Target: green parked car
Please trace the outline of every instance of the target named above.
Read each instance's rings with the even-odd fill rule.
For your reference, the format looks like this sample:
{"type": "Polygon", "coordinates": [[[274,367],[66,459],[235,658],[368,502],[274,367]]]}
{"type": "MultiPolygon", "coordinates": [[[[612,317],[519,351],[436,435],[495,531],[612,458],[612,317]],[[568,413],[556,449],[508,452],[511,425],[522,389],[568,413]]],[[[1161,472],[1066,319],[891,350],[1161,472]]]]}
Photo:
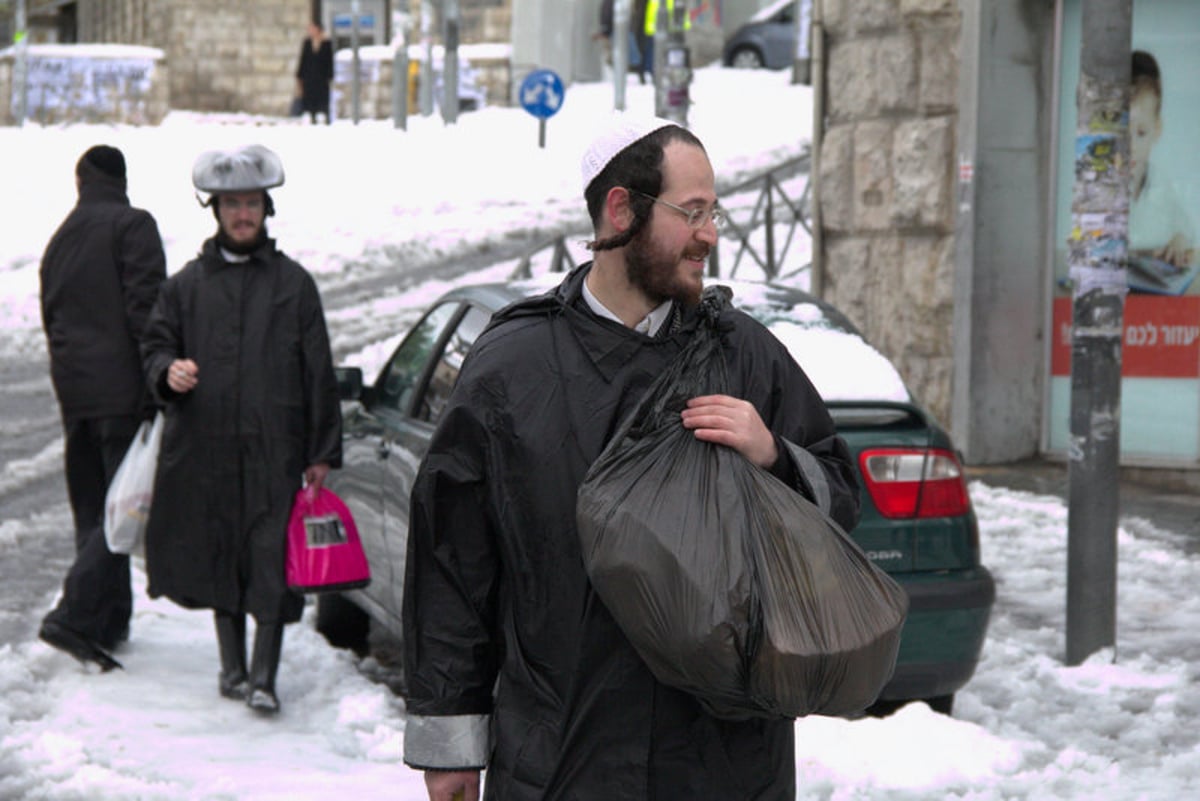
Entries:
{"type": "MultiPolygon", "coordinates": [[[[982,649],[995,592],[992,576],[981,563],[977,523],[967,491],[963,469],[948,434],[913,400],[892,364],[867,343],[846,317],[829,305],[798,289],[754,282],[709,279],[732,288],[735,304],[764,323],[788,348],[826,400],[838,428],[856,458],[862,485],[861,522],[851,535],[874,563],[893,576],[910,595],[910,612],[902,634],[896,669],[873,710],[881,713],[907,701],[920,700],[949,715],[955,693],[971,679],[982,649]]],[[[494,312],[513,301],[558,283],[560,274],[523,281],[466,286],[451,290],[435,301],[392,353],[371,384],[366,384],[361,368],[337,369],[344,405],[344,467],[331,473],[326,484],[346,502],[354,516],[373,573],[370,586],[342,594],[322,594],[317,601],[317,627],[333,644],[365,650],[370,625],[381,626],[389,640],[399,640],[410,487],[438,418],[469,349],[494,312]]]]}

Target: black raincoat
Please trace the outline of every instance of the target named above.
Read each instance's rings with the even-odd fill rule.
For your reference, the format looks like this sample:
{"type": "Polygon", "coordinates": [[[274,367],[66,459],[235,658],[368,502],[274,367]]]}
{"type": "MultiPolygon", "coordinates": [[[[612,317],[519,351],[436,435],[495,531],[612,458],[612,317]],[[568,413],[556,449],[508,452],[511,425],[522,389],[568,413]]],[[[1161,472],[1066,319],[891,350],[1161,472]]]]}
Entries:
{"type": "Polygon", "coordinates": [[[303,597],[287,589],[285,576],[286,532],[291,506],[307,465],[324,462],[335,468],[341,464],[341,425],[340,406],[326,326],[318,290],[311,276],[269,240],[244,263],[227,263],[212,238],[205,243],[199,256],[164,283],[146,329],[142,349],[144,368],[151,391],[165,407],[166,421],[146,536],[148,591],[152,598],[163,594],[182,606],[251,614],[259,622],[296,622],[302,613],[303,597]],[[198,366],[198,386],[191,392],[179,396],[166,385],[166,370],[175,358],[191,358],[198,366]]]}
{"type": "Polygon", "coordinates": [[[334,76],[334,65],[332,44],[327,38],[314,50],[311,38],[305,37],[302,44],[295,76],[301,83],[302,91],[302,111],[307,112],[317,112],[328,115],[330,104],[330,83],[334,76]]]}
{"type": "Polygon", "coordinates": [[[165,258],[157,224],[147,211],[132,207],[121,182],[104,175],[84,160],[78,202],[48,244],[40,269],[42,318],[48,344],[53,383],[64,421],[139,414],[150,409],[140,363],[138,342],[162,281],[166,278],[165,258]]]}
{"type": "MultiPolygon", "coordinates": [[[[588,584],[576,527],[576,494],[585,474],[628,410],[688,339],[697,321],[687,314],[676,333],[652,338],[592,314],[580,296],[587,264],[570,275],[556,291],[501,311],[470,351],[413,488],[404,608],[405,671],[408,684],[405,762],[417,768],[487,768],[487,799],[593,799],[597,801],[787,799],[795,798],[793,723],[790,719],[727,721],[708,716],[691,696],[657,682],[588,584]]],[[[813,500],[812,485],[825,484],[826,511],[848,531],[858,522],[857,482],[849,454],[817,392],[779,341],[748,315],[733,310],[724,314],[731,394],[751,401],[782,444],[780,473],[813,500]]]]}

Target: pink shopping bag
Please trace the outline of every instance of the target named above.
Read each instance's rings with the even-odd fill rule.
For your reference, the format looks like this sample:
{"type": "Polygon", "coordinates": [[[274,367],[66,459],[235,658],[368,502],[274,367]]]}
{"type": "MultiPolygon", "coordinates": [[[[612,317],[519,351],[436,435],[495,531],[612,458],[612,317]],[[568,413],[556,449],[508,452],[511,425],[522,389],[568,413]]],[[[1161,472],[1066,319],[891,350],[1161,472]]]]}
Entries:
{"type": "Polygon", "coordinates": [[[315,496],[307,487],[297,493],[291,514],[288,529],[287,578],[289,587],[300,592],[330,592],[365,587],[370,581],[369,567],[354,520],[345,504],[330,490],[323,488],[315,496]]]}

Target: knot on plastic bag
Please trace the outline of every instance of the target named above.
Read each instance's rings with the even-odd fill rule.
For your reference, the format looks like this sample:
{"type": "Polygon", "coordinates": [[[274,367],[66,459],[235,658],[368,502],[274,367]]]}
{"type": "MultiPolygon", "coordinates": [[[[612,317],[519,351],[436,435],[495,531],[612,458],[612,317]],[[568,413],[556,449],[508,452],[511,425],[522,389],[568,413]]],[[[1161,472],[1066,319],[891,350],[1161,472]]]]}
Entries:
{"type": "Polygon", "coordinates": [[[714,285],[704,289],[702,294],[698,312],[701,319],[711,327],[717,328],[722,313],[731,306],[732,291],[729,287],[721,285],[714,285]]]}

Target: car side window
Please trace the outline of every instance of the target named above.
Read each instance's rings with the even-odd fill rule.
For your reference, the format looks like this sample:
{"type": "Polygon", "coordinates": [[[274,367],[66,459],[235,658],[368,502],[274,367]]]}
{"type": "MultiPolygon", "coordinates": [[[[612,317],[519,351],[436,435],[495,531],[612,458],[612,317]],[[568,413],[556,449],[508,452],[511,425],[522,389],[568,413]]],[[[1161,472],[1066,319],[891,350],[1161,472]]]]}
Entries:
{"type": "Polygon", "coordinates": [[[375,388],[375,407],[402,413],[407,413],[420,380],[437,344],[441,340],[443,331],[460,306],[456,301],[439,305],[428,313],[404,340],[394,353],[377,380],[375,388]]]}
{"type": "Polygon", "coordinates": [[[455,383],[464,360],[471,346],[487,324],[491,314],[475,306],[470,306],[458,325],[451,334],[438,362],[435,366],[417,412],[417,418],[436,424],[444,408],[455,383]]]}

